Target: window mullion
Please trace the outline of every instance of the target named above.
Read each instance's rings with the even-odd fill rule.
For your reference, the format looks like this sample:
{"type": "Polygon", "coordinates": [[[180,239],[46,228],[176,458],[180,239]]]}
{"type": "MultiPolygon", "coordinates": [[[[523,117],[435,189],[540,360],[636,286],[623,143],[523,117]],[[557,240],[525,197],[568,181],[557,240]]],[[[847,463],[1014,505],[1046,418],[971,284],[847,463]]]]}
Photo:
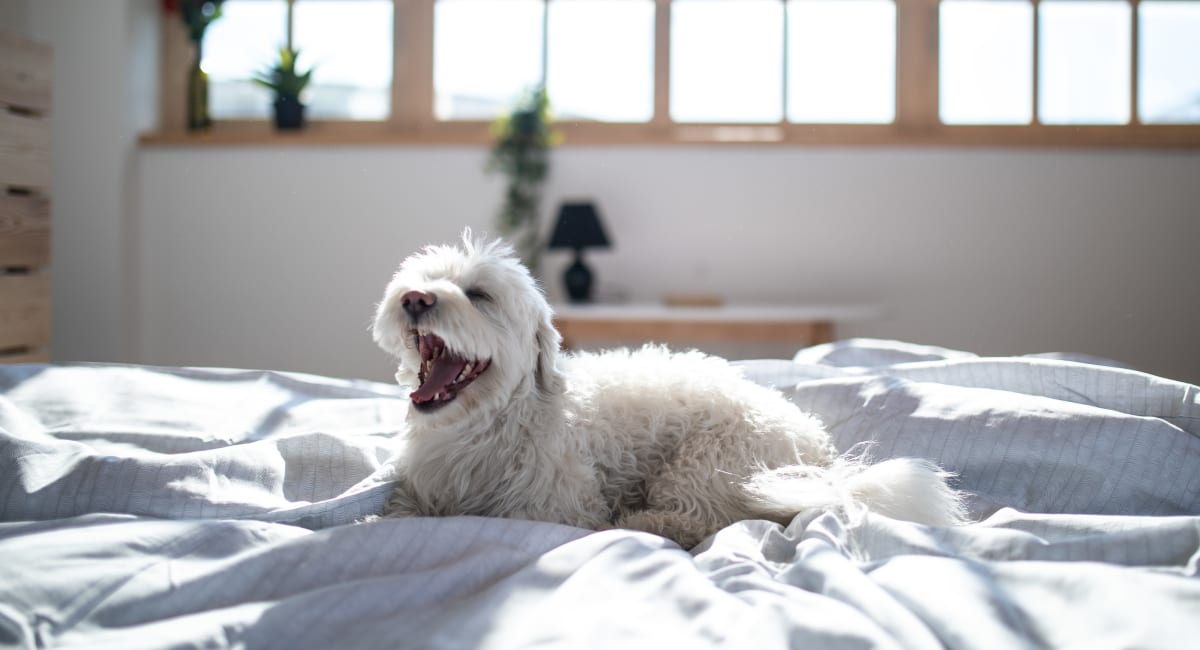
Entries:
{"type": "Polygon", "coordinates": [[[1031,117],[1031,125],[1040,125],[1039,107],[1040,87],[1040,59],[1041,55],[1040,40],[1040,0],[1031,0],[1033,10],[1032,43],[1033,52],[1032,57],[1032,87],[1031,98],[1032,104],[1031,117]]]}
{"type": "Polygon", "coordinates": [[[295,0],[286,0],[287,7],[286,14],[286,48],[291,51],[295,51],[294,38],[294,18],[295,0]]]}
{"type": "Polygon", "coordinates": [[[783,59],[782,64],[782,111],[780,123],[786,125],[789,121],[789,62],[789,43],[788,0],[780,0],[783,12],[782,17],[782,55],[783,59]]]}
{"type": "Polygon", "coordinates": [[[548,93],[548,59],[549,51],[548,47],[549,43],[549,0],[542,0],[541,56],[539,78],[539,88],[542,93],[548,93]]]}
{"type": "Polygon", "coordinates": [[[1130,125],[1137,125],[1141,123],[1139,112],[1139,47],[1139,8],[1140,0],[1129,0],[1131,12],[1131,58],[1130,81],[1131,86],[1130,99],[1130,125]]]}
{"type": "Polygon", "coordinates": [[[670,36],[671,0],[655,0],[654,85],[654,107],[651,123],[657,127],[667,127],[671,125],[669,96],[670,76],[670,36]]]}
{"type": "Polygon", "coordinates": [[[938,24],[939,0],[895,0],[897,19],[896,86],[896,124],[901,130],[922,132],[935,129],[938,125],[938,24]]]}
{"type": "Polygon", "coordinates": [[[434,122],[433,59],[434,7],[435,0],[394,0],[393,15],[393,70],[391,123],[404,130],[417,130],[434,122]]]}

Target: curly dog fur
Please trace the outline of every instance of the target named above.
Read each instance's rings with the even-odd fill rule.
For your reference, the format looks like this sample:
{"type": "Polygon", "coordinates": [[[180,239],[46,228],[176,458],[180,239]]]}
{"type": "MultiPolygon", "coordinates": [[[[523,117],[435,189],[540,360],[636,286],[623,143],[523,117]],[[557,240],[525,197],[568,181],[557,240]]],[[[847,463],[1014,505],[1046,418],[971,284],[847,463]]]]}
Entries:
{"type": "Polygon", "coordinates": [[[374,341],[399,360],[397,382],[413,388],[403,451],[395,458],[397,483],[385,515],[480,515],[551,521],[593,529],[628,528],[659,534],[688,548],[733,521],[758,517],[785,523],[800,511],[817,507],[857,513],[864,508],[892,517],[934,525],[953,525],[963,520],[960,498],[946,483],[947,475],[927,460],[895,459],[873,465],[838,455],[821,423],[773,390],[748,381],[727,361],[695,351],[674,353],[660,346],[562,355],[549,304],[534,279],[503,242],[474,240],[466,233],[461,246],[431,246],[403,261],[378,306],[373,328],[374,341]]]}

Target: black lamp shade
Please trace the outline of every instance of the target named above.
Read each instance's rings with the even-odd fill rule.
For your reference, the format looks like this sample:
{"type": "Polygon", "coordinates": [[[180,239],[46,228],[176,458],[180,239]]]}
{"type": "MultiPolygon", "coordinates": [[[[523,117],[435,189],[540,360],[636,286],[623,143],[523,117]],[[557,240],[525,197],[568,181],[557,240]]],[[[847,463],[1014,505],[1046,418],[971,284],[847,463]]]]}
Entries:
{"type": "Polygon", "coordinates": [[[560,249],[609,248],[610,243],[599,217],[597,210],[593,203],[564,203],[561,207],[556,225],[547,248],[560,249]]]}
{"type": "Polygon", "coordinates": [[[607,248],[611,245],[602,225],[596,208],[592,203],[582,202],[580,203],[565,203],[561,206],[556,224],[548,248],[555,249],[572,249],[576,252],[574,261],[564,272],[564,282],[570,302],[581,303],[590,302],[594,275],[582,261],[582,250],[586,248],[607,248]]]}

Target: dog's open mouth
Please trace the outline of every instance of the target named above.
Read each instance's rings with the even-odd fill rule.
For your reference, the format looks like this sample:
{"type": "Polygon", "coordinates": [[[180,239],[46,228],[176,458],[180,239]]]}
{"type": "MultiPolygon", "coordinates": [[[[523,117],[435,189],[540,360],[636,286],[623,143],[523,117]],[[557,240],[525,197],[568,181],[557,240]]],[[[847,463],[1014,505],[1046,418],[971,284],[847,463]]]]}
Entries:
{"type": "Polygon", "coordinates": [[[490,366],[490,359],[478,360],[469,360],[447,349],[444,341],[435,334],[414,334],[421,359],[421,364],[418,371],[419,387],[409,395],[414,406],[423,411],[431,411],[453,401],[461,391],[483,373],[490,366]]]}

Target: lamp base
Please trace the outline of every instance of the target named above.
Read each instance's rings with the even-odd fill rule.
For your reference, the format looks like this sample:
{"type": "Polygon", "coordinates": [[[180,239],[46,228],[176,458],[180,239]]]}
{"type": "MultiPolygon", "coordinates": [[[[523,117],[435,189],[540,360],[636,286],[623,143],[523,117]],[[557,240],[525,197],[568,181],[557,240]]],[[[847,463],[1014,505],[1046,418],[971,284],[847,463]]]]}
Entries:
{"type": "Polygon", "coordinates": [[[593,283],[593,274],[583,262],[581,249],[576,249],[576,256],[574,261],[566,270],[564,274],[564,282],[570,303],[586,303],[591,302],[591,295],[593,283]]]}

